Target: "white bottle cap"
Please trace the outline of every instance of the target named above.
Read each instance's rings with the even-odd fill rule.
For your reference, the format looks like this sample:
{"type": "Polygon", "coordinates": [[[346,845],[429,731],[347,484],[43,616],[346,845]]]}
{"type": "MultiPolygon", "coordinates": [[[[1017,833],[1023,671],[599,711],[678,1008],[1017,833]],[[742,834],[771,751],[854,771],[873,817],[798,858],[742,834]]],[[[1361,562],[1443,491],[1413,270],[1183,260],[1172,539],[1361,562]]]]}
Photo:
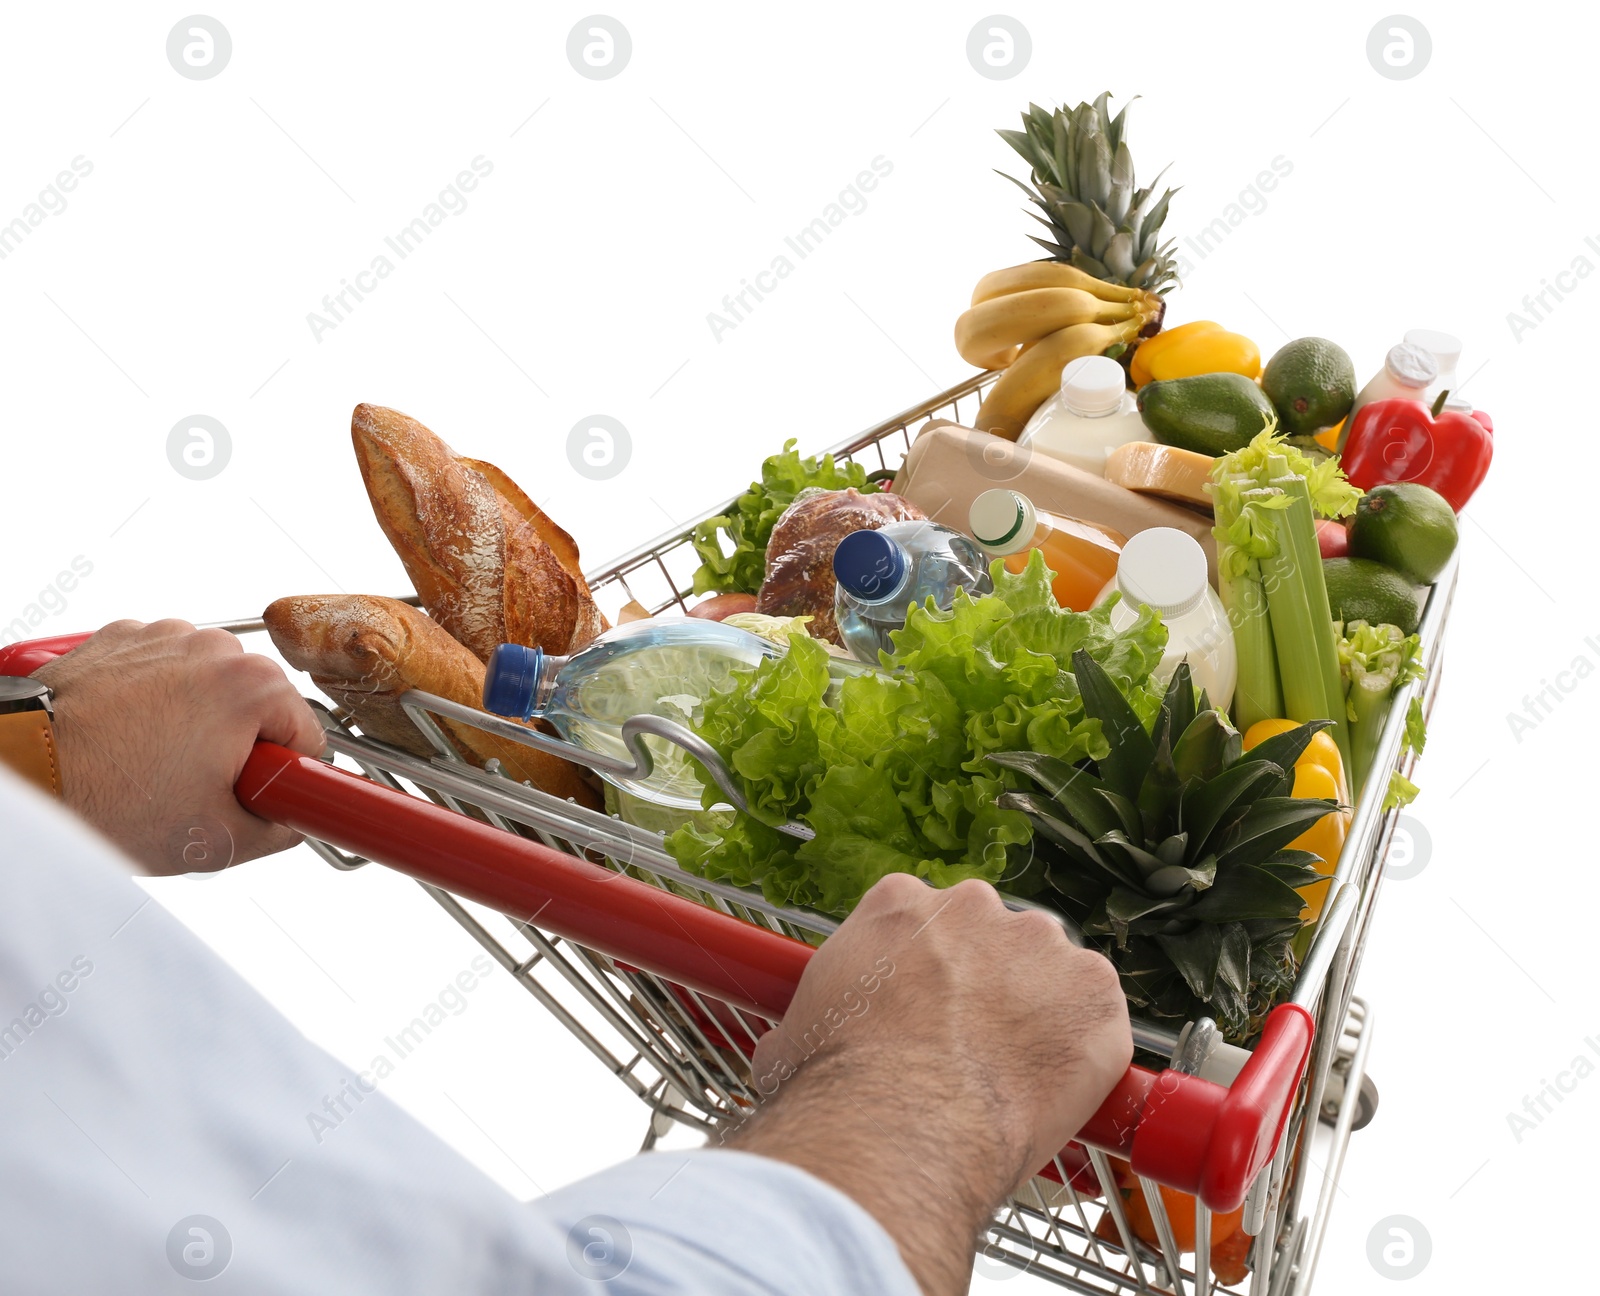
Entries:
{"type": "Polygon", "coordinates": [[[1389,374],[1401,385],[1420,389],[1425,388],[1437,378],[1440,366],[1431,352],[1411,343],[1403,343],[1390,349],[1385,362],[1389,374]]]}
{"type": "Polygon", "coordinates": [[[1440,331],[1428,329],[1413,329],[1406,332],[1403,338],[1404,345],[1422,349],[1433,356],[1441,373],[1447,373],[1453,370],[1458,362],[1462,348],[1461,340],[1456,336],[1440,331]]]}
{"type": "Polygon", "coordinates": [[[1173,528],[1157,527],[1141,531],[1128,540],[1119,557],[1117,572],[1117,586],[1129,606],[1148,605],[1165,618],[1179,616],[1193,609],[1201,600],[1208,586],[1206,557],[1199,543],[1187,533],[1173,528]]]}
{"type": "Polygon", "coordinates": [[[1022,551],[1032,542],[1037,529],[1037,517],[1034,505],[1028,498],[1017,492],[1001,488],[983,491],[973,502],[969,511],[969,530],[978,543],[992,555],[1002,557],[1022,551]]]}
{"type": "Polygon", "coordinates": [[[1069,362],[1063,370],[1060,388],[1063,402],[1070,413],[1080,417],[1093,418],[1106,416],[1116,412],[1126,391],[1126,376],[1121,364],[1105,356],[1084,356],[1069,362]]]}

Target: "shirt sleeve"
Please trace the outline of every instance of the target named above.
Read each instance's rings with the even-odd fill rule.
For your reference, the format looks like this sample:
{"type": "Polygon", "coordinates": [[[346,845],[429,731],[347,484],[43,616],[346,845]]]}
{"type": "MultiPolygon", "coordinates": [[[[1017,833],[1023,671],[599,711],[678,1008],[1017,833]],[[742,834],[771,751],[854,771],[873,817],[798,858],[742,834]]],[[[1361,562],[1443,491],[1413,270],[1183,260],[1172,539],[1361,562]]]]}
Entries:
{"type": "Polygon", "coordinates": [[[749,1153],[709,1148],[678,1154],[662,1152],[639,1157],[552,1194],[537,1205],[564,1230],[573,1267],[604,1281],[620,1296],[665,1296],[692,1291],[710,1296],[816,1296],[916,1296],[919,1290],[883,1228],[851,1198],[796,1167],[749,1153]]]}
{"type": "Polygon", "coordinates": [[[193,1280],[218,1278],[217,1293],[380,1295],[459,1293],[753,1296],[825,1293],[914,1296],[916,1288],[885,1231],[854,1201],[796,1168],[749,1154],[715,1149],[644,1155],[527,1205],[518,1203],[376,1090],[349,1083],[350,1069],[305,1039],[216,955],[134,883],[118,853],[80,821],[5,771],[0,775],[0,1241],[7,1290],[66,1295],[193,1291],[193,1280]],[[340,1120],[327,1117],[329,1094],[339,1094],[340,1120]]]}

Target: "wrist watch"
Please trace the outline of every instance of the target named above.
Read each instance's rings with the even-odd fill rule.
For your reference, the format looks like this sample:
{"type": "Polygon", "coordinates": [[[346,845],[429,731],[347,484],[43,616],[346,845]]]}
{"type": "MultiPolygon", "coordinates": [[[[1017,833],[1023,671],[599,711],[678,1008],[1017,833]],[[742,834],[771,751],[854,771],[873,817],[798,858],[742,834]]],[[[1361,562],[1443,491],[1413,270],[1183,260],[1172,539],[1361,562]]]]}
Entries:
{"type": "Polygon", "coordinates": [[[0,677],[0,762],[30,782],[56,796],[61,794],[61,777],[53,731],[52,692],[46,684],[27,677],[0,677]]]}

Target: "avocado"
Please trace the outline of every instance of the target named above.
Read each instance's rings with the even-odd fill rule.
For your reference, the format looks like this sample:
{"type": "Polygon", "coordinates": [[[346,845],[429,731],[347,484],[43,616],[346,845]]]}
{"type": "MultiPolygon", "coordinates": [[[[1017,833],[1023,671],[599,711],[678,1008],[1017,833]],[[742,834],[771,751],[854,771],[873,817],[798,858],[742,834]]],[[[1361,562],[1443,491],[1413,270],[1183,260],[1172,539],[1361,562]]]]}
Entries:
{"type": "Polygon", "coordinates": [[[1152,381],[1139,390],[1136,402],[1144,422],[1158,442],[1214,458],[1244,448],[1273,417],[1273,405],[1254,381],[1236,373],[1214,373],[1175,379],[1152,381]]]}
{"type": "Polygon", "coordinates": [[[1355,371],[1349,355],[1335,343],[1325,338],[1307,337],[1291,341],[1274,354],[1261,375],[1261,388],[1276,408],[1284,434],[1291,437],[1310,434],[1338,423],[1349,413],[1356,395],[1355,371]]]}
{"type": "Polygon", "coordinates": [[[1419,624],[1423,591],[1400,573],[1378,562],[1360,558],[1335,558],[1322,561],[1332,619],[1342,621],[1363,620],[1373,625],[1385,624],[1396,625],[1405,635],[1415,632],[1419,624]]]}
{"type": "Polygon", "coordinates": [[[1432,584],[1456,550],[1459,537],[1456,515],[1448,502],[1433,489],[1419,483],[1382,484],[1367,492],[1360,501],[1350,528],[1350,555],[1383,563],[1418,584],[1432,584]]]}

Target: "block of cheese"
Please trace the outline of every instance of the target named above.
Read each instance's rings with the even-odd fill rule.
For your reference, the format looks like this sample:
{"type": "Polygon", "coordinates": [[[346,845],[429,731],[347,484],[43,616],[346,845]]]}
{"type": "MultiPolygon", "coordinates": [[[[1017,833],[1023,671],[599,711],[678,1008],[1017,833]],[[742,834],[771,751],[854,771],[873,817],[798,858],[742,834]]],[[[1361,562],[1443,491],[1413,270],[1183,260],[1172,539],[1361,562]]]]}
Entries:
{"type": "Polygon", "coordinates": [[[932,420],[921,429],[895,479],[893,491],[921,508],[930,518],[965,532],[971,503],[984,490],[1002,486],[1025,494],[1040,509],[1108,527],[1128,537],[1153,527],[1173,527],[1194,536],[1207,556],[1210,579],[1216,581],[1216,549],[1210,517],[1152,495],[1138,493],[1015,443],[944,420],[932,420]]]}
{"type": "Polygon", "coordinates": [[[1106,480],[1131,490],[1168,499],[1207,511],[1211,511],[1211,499],[1205,489],[1215,458],[1190,451],[1153,442],[1124,443],[1108,455],[1103,472],[1106,480]]]}

